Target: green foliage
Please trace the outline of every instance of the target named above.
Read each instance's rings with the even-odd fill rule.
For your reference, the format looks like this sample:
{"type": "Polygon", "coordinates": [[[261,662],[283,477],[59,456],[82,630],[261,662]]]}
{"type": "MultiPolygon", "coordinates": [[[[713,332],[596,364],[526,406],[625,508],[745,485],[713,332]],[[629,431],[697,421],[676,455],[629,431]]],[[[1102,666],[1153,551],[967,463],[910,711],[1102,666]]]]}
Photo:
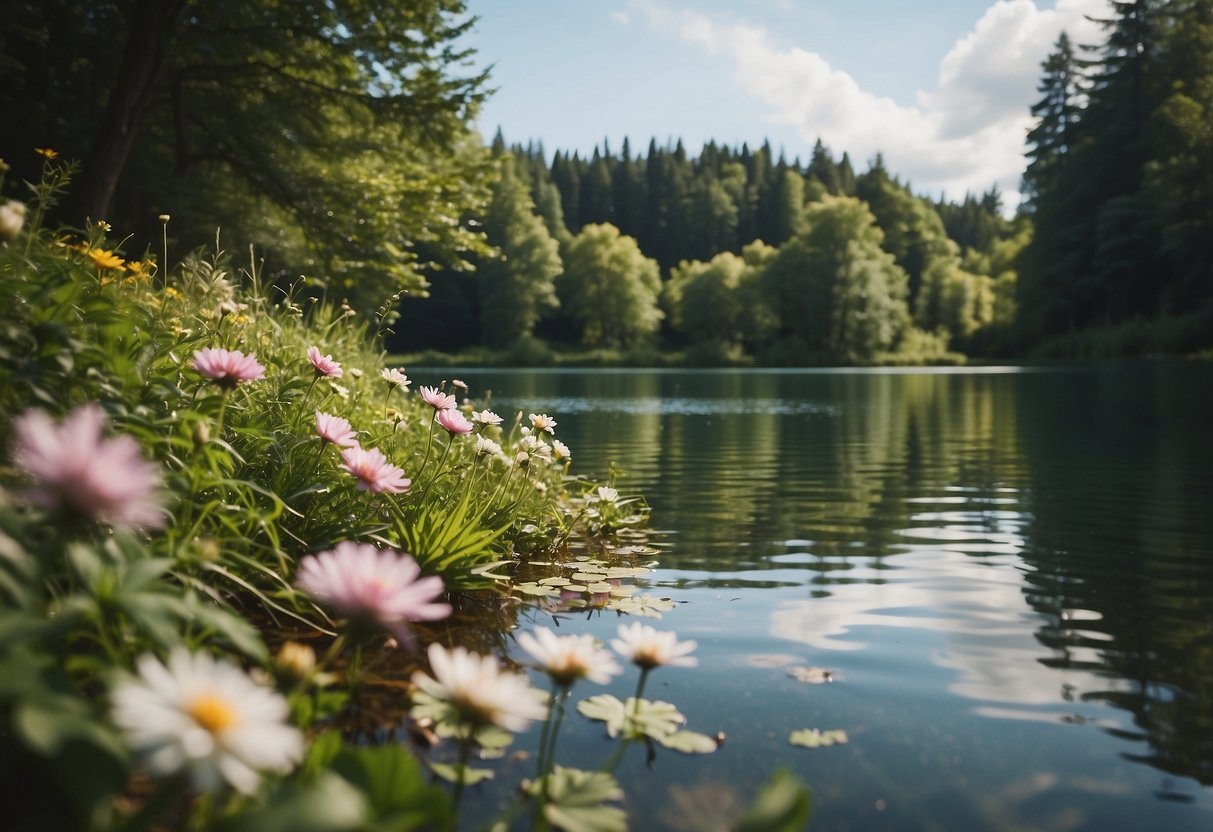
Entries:
{"type": "Polygon", "coordinates": [[[638,344],[656,332],[663,315],[657,303],[661,282],[657,263],[643,255],[635,240],[621,235],[612,224],[588,225],[569,243],[565,257],[565,272],[557,283],[562,305],[568,315],[581,326],[583,342],[589,346],[628,347],[638,344]]]}
{"type": "MultiPolygon", "coordinates": [[[[1213,194],[1213,143],[1209,128],[1213,86],[1213,4],[1207,0],[1111,3],[1108,17],[1098,21],[1106,33],[1092,60],[1078,61],[1064,39],[1043,66],[1042,98],[1033,111],[1040,121],[1029,136],[1031,164],[1026,175],[1037,232],[1023,253],[1017,301],[1023,339],[1035,343],[1045,342],[1050,353],[1069,340],[1079,347],[1083,329],[1129,332],[1138,318],[1164,318],[1213,305],[1209,241],[1213,236],[1209,194],[1213,194]],[[1078,82],[1076,65],[1085,69],[1085,80],[1078,82]]],[[[1199,338],[1197,348],[1210,342],[1199,338]]]]}
{"type": "Polygon", "coordinates": [[[495,346],[509,346],[531,337],[535,326],[542,314],[558,306],[553,280],[563,271],[558,243],[549,233],[542,219],[535,213],[527,185],[518,175],[515,162],[509,155],[499,158],[501,176],[494,186],[484,221],[488,242],[498,248],[498,255],[481,263],[478,270],[481,329],[487,342],[495,346]]]}
{"type": "Polygon", "coordinates": [[[531,784],[530,793],[535,796],[543,795],[545,800],[543,811],[544,818],[556,828],[571,832],[622,832],[628,828],[626,814],[622,809],[604,804],[624,799],[623,790],[610,774],[603,772],[587,772],[555,765],[551,773],[531,784]]]}
{"type": "Polygon", "coordinates": [[[310,275],[337,303],[345,297],[366,313],[401,288],[420,292],[435,260],[453,268],[465,265],[468,252],[485,252],[481,235],[463,222],[487,200],[488,156],[466,127],[487,91],[485,75],[466,70],[467,52],[456,44],[472,23],[459,0],[425,0],[388,7],[360,1],[334,4],[217,2],[160,4],[125,0],[100,7],[71,0],[17,3],[7,10],[0,51],[6,58],[0,88],[0,110],[15,115],[0,152],[17,162],[17,175],[37,179],[25,155],[32,146],[50,144],[65,155],[83,160],[83,182],[60,219],[73,224],[103,217],[155,245],[161,234],[155,216],[166,211],[174,215],[174,233],[187,248],[207,242],[220,224],[230,236],[260,240],[277,276],[310,275]]]}
{"type": "Polygon", "coordinates": [[[808,827],[812,809],[811,798],[807,789],[791,774],[784,770],[778,770],[771,777],[743,815],[731,828],[736,832],[798,832],[808,827]]]}

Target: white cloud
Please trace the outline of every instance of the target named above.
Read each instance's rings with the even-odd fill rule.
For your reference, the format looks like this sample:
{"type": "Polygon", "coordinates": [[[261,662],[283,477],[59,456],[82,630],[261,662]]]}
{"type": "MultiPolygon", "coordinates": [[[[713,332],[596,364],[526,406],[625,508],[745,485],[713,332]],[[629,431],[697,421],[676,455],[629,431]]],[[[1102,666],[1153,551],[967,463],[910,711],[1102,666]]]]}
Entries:
{"type": "Polygon", "coordinates": [[[732,62],[737,85],[770,107],[771,121],[795,126],[808,145],[821,138],[837,155],[846,150],[859,164],[882,152],[891,171],[910,180],[916,189],[958,197],[966,191],[981,192],[997,182],[1011,207],[1018,201],[1018,186],[1023,167],[1024,138],[1031,122],[1028,108],[1035,99],[1041,64],[1064,28],[1075,42],[1097,42],[1099,31],[1085,16],[1107,14],[1107,0],[1058,0],[1055,9],[1041,9],[1031,0],[1000,0],[989,7],[973,27],[941,59],[936,89],[919,93],[914,106],[905,106],[862,88],[848,72],[831,66],[821,55],[799,47],[779,47],[765,28],[740,20],[726,20],[691,11],[649,6],[644,10],[649,23],[732,62]]]}
{"type": "Polygon", "coordinates": [[[629,12],[622,10],[611,11],[609,16],[612,21],[621,25],[628,25],[631,18],[629,12]]]}

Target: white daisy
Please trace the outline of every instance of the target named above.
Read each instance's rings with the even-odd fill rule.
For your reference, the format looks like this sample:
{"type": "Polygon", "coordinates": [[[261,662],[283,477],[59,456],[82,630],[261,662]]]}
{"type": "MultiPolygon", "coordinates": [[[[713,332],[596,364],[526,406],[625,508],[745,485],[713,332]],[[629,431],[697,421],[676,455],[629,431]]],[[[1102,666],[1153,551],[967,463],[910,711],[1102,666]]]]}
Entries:
{"type": "Polygon", "coordinates": [[[478,655],[460,647],[446,648],[436,643],[430,645],[427,652],[433,677],[418,670],[411,679],[421,690],[454,706],[468,724],[477,726],[494,724],[513,732],[523,731],[530,721],[543,719],[547,712],[542,693],[532,688],[525,676],[501,670],[495,657],[478,655]]]}
{"type": "Polygon", "coordinates": [[[693,667],[697,665],[697,659],[688,655],[698,646],[695,641],[678,642],[674,632],[659,632],[650,626],[639,623],[628,625],[621,625],[618,630],[619,638],[612,640],[611,645],[621,655],[643,669],[651,669],[662,665],[693,667]]]}
{"type": "Polygon", "coordinates": [[[549,629],[539,628],[532,633],[523,633],[518,638],[519,645],[538,662],[541,669],[559,685],[566,686],[581,678],[586,678],[598,684],[607,684],[612,676],[622,673],[622,669],[611,654],[598,646],[591,635],[571,635],[559,636],[549,629]]]}
{"type": "Polygon", "coordinates": [[[554,429],[557,424],[556,420],[546,414],[535,414],[533,413],[528,415],[531,424],[535,430],[544,431],[550,434],[554,434],[554,429]]]}
{"type": "Polygon", "coordinates": [[[554,439],[552,443],[552,456],[558,461],[565,461],[571,459],[571,451],[567,445],[561,441],[554,439]]]}
{"type": "Polygon", "coordinates": [[[258,684],[236,666],[203,653],[193,654],[179,647],[170,655],[167,667],[149,654],[137,660],[138,678],[121,681],[112,692],[112,719],[154,776],[168,776],[186,769],[195,788],[214,792],[225,780],[241,792],[253,793],[260,784],[260,770],[286,773],[296,765],[304,752],[301,732],[286,722],[289,712],[287,702],[279,693],[258,684]]]}

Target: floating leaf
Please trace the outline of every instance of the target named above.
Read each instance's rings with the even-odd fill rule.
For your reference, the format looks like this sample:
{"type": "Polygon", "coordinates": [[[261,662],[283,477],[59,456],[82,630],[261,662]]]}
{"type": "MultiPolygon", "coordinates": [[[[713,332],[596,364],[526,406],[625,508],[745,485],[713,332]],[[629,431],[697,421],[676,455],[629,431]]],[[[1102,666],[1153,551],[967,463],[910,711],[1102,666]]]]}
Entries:
{"type": "Polygon", "coordinates": [[[814,728],[794,730],[789,736],[788,741],[792,745],[810,748],[828,747],[837,744],[844,744],[848,742],[848,737],[846,731],[837,729],[824,731],[814,728]]]}
{"type": "Polygon", "coordinates": [[[706,754],[715,752],[719,746],[714,738],[706,735],[690,731],[681,730],[655,739],[664,747],[686,754],[706,754]]]}
{"type": "Polygon", "coordinates": [[[610,774],[603,772],[588,772],[555,765],[550,775],[531,784],[528,790],[533,797],[546,793],[546,804],[543,809],[545,818],[554,826],[567,832],[627,832],[627,817],[625,812],[617,807],[602,805],[607,802],[622,800],[624,792],[610,774]]]}
{"type": "Polygon", "coordinates": [[[578,703],[578,712],[587,718],[606,723],[608,736],[615,738],[622,730],[627,738],[633,739],[645,736],[658,741],[674,733],[687,720],[673,704],[663,701],[637,700],[631,696],[624,702],[609,694],[599,694],[578,703]]]}
{"type": "Polygon", "coordinates": [[[671,599],[644,595],[639,595],[610,602],[608,608],[626,614],[659,619],[662,617],[661,613],[674,609],[676,605],[671,599]]]}
{"type": "Polygon", "coordinates": [[[459,782],[461,768],[464,785],[471,785],[494,778],[493,770],[485,769],[476,769],[455,764],[449,764],[430,762],[430,769],[441,778],[453,783],[459,782]]]}
{"type": "Polygon", "coordinates": [[[560,594],[559,590],[549,586],[542,586],[535,582],[519,583],[514,586],[514,590],[520,593],[527,595],[541,597],[559,597],[560,594]]]}
{"type": "Polygon", "coordinates": [[[789,676],[801,682],[808,684],[820,684],[829,683],[835,680],[834,671],[818,667],[811,667],[799,666],[790,668],[787,672],[789,676]]]}
{"type": "Polygon", "coordinates": [[[550,586],[557,587],[566,586],[572,582],[567,578],[556,576],[542,579],[537,582],[540,586],[550,586]]]}

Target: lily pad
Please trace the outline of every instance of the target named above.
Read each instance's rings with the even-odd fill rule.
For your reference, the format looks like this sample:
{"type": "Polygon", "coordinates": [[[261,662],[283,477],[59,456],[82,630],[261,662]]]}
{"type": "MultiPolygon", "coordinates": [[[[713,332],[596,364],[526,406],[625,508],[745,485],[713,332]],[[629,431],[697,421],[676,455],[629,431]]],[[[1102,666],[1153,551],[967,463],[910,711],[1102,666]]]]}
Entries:
{"type": "Polygon", "coordinates": [[[835,681],[835,677],[833,671],[818,667],[797,666],[790,668],[787,672],[787,674],[798,681],[808,684],[823,684],[835,681]]]}
{"type": "Polygon", "coordinates": [[[687,720],[673,704],[663,701],[637,700],[631,696],[624,702],[609,694],[600,694],[581,701],[577,708],[579,713],[592,720],[603,721],[606,725],[608,736],[614,738],[622,732],[629,739],[648,737],[657,741],[676,732],[687,720]]]}
{"type": "MultiPolygon", "coordinates": [[[[453,783],[459,782],[461,768],[458,764],[430,763],[431,770],[441,778],[453,783]]],[[[464,785],[471,785],[494,778],[494,771],[487,769],[476,769],[468,767],[462,767],[464,785]]]]}
{"type": "Polygon", "coordinates": [[[828,747],[838,744],[846,744],[848,740],[847,732],[837,729],[823,731],[815,728],[793,730],[787,739],[791,745],[812,748],[828,747]]]}
{"type": "Polygon", "coordinates": [[[686,754],[705,754],[712,753],[718,749],[719,745],[713,737],[695,732],[682,730],[655,739],[664,747],[686,754]]]}
{"type": "Polygon", "coordinates": [[[546,795],[543,810],[546,820],[555,827],[570,832],[627,832],[627,814],[620,808],[603,804],[623,799],[625,793],[610,774],[603,772],[590,772],[556,766],[548,776],[532,783],[527,791],[533,796],[546,795]]]}

